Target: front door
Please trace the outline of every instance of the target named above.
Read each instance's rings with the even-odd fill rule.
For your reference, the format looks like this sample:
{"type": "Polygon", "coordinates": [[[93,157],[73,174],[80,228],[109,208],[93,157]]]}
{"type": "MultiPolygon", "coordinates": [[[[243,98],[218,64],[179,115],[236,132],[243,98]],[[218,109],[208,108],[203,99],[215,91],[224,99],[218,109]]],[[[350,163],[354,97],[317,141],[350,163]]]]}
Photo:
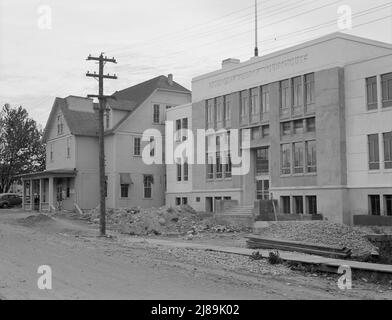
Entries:
{"type": "Polygon", "coordinates": [[[257,180],[256,185],[256,196],[257,200],[269,200],[269,180],[257,180]]]}

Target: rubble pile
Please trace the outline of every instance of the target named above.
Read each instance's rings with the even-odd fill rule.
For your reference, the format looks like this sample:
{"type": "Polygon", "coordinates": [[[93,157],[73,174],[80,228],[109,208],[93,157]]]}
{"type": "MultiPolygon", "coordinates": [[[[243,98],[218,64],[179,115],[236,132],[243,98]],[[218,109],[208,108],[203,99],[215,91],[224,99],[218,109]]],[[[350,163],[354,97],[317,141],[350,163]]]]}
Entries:
{"type": "MultiPolygon", "coordinates": [[[[231,233],[245,231],[243,228],[234,226],[217,224],[213,217],[200,217],[194,209],[186,204],[182,206],[154,208],[148,209],[143,209],[139,207],[135,208],[111,209],[107,210],[107,224],[113,229],[125,234],[142,236],[153,235],[176,236],[184,236],[189,240],[196,236],[206,232],[215,233],[231,233]]],[[[94,223],[99,223],[99,209],[95,209],[86,214],[87,219],[94,223]]]]}
{"type": "Polygon", "coordinates": [[[363,232],[349,226],[325,221],[310,221],[308,222],[300,221],[294,222],[272,222],[269,227],[264,228],[259,232],[262,237],[285,240],[289,240],[305,242],[311,244],[318,244],[330,246],[346,247],[352,250],[352,256],[355,257],[364,258],[370,256],[372,253],[377,252],[377,248],[373,245],[365,238],[366,234],[363,232]]]}

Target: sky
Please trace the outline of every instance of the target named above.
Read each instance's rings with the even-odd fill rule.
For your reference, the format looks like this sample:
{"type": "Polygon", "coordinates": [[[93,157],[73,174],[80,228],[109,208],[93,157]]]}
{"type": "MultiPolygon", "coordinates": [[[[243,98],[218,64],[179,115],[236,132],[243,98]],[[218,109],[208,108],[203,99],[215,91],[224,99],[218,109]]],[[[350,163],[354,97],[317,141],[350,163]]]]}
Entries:
{"type": "MultiPolygon", "coordinates": [[[[86,71],[97,71],[97,64],[85,60],[89,54],[98,55],[103,52],[110,57],[115,57],[118,63],[105,65],[105,72],[118,75],[119,80],[105,80],[105,94],[109,94],[157,76],[172,73],[176,81],[190,89],[192,78],[220,68],[222,60],[231,57],[247,60],[253,55],[254,41],[254,0],[114,0],[110,1],[98,0],[0,0],[0,106],[8,103],[14,106],[22,105],[39,124],[45,125],[55,98],[71,95],[84,96],[97,93],[97,81],[85,76],[86,71]]],[[[345,5],[352,9],[352,29],[343,32],[392,43],[392,0],[258,0],[258,35],[260,55],[276,51],[338,30],[339,7],[345,5]]]]}

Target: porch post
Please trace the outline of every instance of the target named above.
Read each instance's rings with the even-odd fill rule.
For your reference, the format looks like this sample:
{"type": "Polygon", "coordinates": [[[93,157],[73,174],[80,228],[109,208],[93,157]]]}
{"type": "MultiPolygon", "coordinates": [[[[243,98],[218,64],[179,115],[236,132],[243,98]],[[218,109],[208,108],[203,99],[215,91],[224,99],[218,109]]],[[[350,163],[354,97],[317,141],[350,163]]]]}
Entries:
{"type": "Polygon", "coordinates": [[[49,212],[52,212],[52,207],[54,207],[54,179],[53,177],[49,177],[49,185],[48,196],[49,208],[49,212]]]}
{"type": "Polygon", "coordinates": [[[42,212],[42,178],[40,178],[39,181],[39,212],[42,212]]]}
{"type": "Polygon", "coordinates": [[[34,206],[33,191],[33,181],[34,180],[30,179],[30,210],[32,211],[34,210],[34,206]]]}

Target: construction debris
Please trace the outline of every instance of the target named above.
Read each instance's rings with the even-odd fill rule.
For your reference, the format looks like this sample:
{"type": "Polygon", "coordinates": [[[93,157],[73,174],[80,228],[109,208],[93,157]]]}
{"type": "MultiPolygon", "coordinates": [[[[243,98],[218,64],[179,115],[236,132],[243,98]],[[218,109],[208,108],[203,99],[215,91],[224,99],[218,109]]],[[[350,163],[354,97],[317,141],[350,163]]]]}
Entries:
{"type": "MultiPolygon", "coordinates": [[[[194,209],[187,205],[182,206],[154,208],[149,209],[135,208],[125,209],[107,210],[107,223],[110,228],[125,234],[142,236],[153,235],[157,236],[161,235],[166,236],[182,236],[186,240],[192,240],[197,236],[205,232],[216,233],[232,233],[245,231],[249,231],[240,226],[226,225],[217,224],[213,216],[207,217],[200,216],[194,209]]],[[[99,210],[95,209],[84,215],[84,218],[93,223],[99,223],[99,210]]]]}
{"type": "Polygon", "coordinates": [[[310,244],[339,247],[345,247],[352,250],[352,257],[365,260],[373,255],[378,250],[372,243],[365,238],[366,234],[351,227],[346,225],[328,222],[329,221],[292,221],[288,222],[270,222],[268,226],[259,230],[258,235],[264,238],[269,238],[279,240],[299,241],[310,244]]]}
{"type": "Polygon", "coordinates": [[[37,224],[46,223],[51,223],[55,221],[50,217],[47,215],[43,214],[39,214],[37,215],[31,215],[25,218],[18,219],[18,222],[26,226],[32,226],[37,224]]]}
{"type": "Polygon", "coordinates": [[[247,237],[247,247],[253,249],[272,249],[288,251],[292,251],[328,257],[332,258],[343,259],[349,258],[351,255],[351,249],[343,247],[340,248],[336,247],[320,245],[312,245],[312,244],[293,241],[286,241],[271,239],[263,238],[255,236],[247,237]]]}

